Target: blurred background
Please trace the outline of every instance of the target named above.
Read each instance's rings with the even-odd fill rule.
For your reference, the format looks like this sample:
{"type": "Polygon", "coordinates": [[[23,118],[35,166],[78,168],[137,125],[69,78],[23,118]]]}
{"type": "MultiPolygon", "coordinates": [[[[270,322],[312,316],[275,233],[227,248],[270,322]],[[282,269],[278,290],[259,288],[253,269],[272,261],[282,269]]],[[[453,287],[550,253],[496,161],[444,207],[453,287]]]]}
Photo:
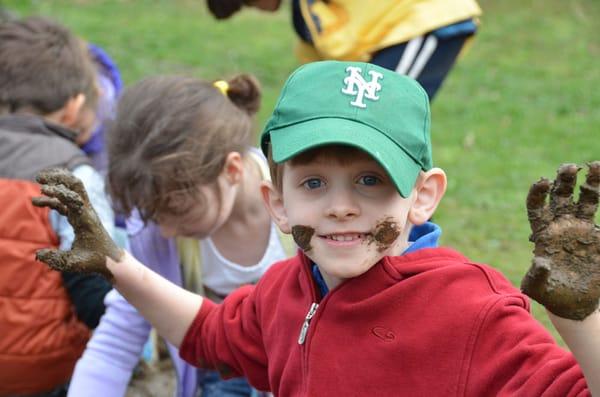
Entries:
{"type": "MultiPolygon", "coordinates": [[[[501,270],[518,286],[529,265],[533,246],[528,241],[529,231],[524,204],[529,185],[543,176],[553,178],[559,163],[573,162],[581,165],[600,158],[600,44],[599,28],[600,2],[596,0],[479,0],[484,12],[478,33],[469,51],[458,61],[432,105],[432,135],[435,164],[446,171],[449,179],[448,191],[434,219],[443,227],[442,243],[457,248],[474,260],[487,263],[501,270]]],[[[148,75],[182,73],[208,79],[227,77],[237,72],[255,73],[263,85],[264,101],[257,122],[257,135],[272,109],[285,79],[299,64],[294,55],[295,36],[291,24],[291,12],[286,1],[277,13],[268,14],[249,9],[225,21],[215,21],[207,11],[204,0],[71,0],[3,0],[0,6],[19,16],[34,14],[49,16],[63,23],[85,39],[104,48],[117,63],[126,85],[148,75]]],[[[534,314],[557,336],[540,307],[534,304],[534,314]]]]}

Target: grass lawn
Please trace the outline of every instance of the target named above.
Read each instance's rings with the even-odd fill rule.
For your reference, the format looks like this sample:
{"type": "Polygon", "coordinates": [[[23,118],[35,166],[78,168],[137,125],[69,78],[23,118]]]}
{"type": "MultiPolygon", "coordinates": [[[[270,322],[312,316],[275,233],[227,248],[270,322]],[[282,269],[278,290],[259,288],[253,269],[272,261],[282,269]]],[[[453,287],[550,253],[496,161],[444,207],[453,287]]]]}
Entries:
{"type": "MultiPolygon", "coordinates": [[[[475,260],[488,263],[501,270],[517,285],[529,266],[532,246],[528,241],[529,231],[523,202],[530,184],[542,176],[552,177],[561,162],[583,163],[600,158],[600,69],[597,65],[600,54],[600,39],[594,27],[600,18],[600,2],[592,0],[480,0],[485,13],[476,41],[451,74],[432,106],[433,120],[434,161],[448,173],[449,187],[435,219],[444,229],[443,244],[454,246],[475,260]]],[[[82,36],[106,49],[119,64],[127,84],[148,75],[170,73],[185,73],[212,80],[242,71],[256,74],[264,86],[264,105],[259,115],[259,129],[267,119],[286,76],[299,64],[293,56],[294,37],[287,7],[271,15],[249,10],[225,22],[217,22],[209,16],[202,0],[161,0],[63,1],[4,0],[0,4],[22,15],[35,13],[55,17],[82,36]]],[[[542,310],[534,304],[534,313],[548,328],[552,328],[542,310]]]]}

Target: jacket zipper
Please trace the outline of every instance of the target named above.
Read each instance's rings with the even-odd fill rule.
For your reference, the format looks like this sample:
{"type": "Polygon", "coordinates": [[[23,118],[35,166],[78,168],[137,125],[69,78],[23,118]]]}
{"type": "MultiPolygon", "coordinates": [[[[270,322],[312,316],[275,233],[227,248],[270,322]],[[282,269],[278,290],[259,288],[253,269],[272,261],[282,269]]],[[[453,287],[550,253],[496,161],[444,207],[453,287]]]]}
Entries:
{"type": "Polygon", "coordinates": [[[311,320],[315,314],[319,304],[313,302],[311,305],[309,310],[302,325],[300,333],[298,340],[298,344],[302,345],[304,344],[311,320]]]}

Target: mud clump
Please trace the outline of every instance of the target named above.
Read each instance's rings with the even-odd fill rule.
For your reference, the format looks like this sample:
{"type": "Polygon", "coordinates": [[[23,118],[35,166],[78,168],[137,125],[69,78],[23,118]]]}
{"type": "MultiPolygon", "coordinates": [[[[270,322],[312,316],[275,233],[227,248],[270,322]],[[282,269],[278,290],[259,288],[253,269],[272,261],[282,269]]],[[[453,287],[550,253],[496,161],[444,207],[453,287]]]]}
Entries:
{"type": "Polygon", "coordinates": [[[379,252],[383,251],[390,247],[396,240],[400,234],[401,230],[391,216],[378,222],[371,234],[369,243],[375,243],[379,252]]]}
{"type": "Polygon", "coordinates": [[[313,227],[300,225],[296,225],[292,227],[292,235],[295,242],[302,250],[306,252],[311,250],[312,248],[310,244],[310,241],[315,231],[313,227]]]}
{"type": "MultiPolygon", "coordinates": [[[[568,220],[563,220],[545,233],[536,236],[536,245],[532,267],[522,281],[521,288],[528,295],[546,307],[549,311],[561,317],[577,320],[582,320],[597,309],[600,292],[600,251],[596,247],[600,247],[600,238],[589,236],[595,232],[590,229],[586,230],[568,220]]],[[[596,229],[595,234],[600,234],[596,229]]]]}
{"type": "Polygon", "coordinates": [[[52,249],[42,249],[37,251],[36,259],[45,263],[51,268],[61,271],[72,271],[86,273],[99,273],[113,282],[113,276],[106,266],[106,260],[107,256],[118,262],[124,252],[113,242],[90,203],[82,182],[65,169],[50,169],[42,171],[37,175],[36,179],[41,186],[41,191],[45,196],[32,198],[32,204],[39,207],[48,207],[57,211],[66,217],[73,228],[75,236],[71,250],[63,251],[52,249]]]}
{"type": "Polygon", "coordinates": [[[600,296],[600,228],[593,223],[600,195],[600,160],[589,164],[589,170],[585,183],[581,185],[578,203],[573,200],[573,193],[579,168],[574,164],[564,164],[559,167],[555,181],[551,183],[547,179],[542,179],[531,186],[527,201],[527,210],[532,232],[530,239],[535,245],[532,265],[520,284],[523,292],[544,306],[555,315],[575,320],[582,320],[597,309],[600,296]],[[545,202],[549,194],[549,203],[545,202]]]}

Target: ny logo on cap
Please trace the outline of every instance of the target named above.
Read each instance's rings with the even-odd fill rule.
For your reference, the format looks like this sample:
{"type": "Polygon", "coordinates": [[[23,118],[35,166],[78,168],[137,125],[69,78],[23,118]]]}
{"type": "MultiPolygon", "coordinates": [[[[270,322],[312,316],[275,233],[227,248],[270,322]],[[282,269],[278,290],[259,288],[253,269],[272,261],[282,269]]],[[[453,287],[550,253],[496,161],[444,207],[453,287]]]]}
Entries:
{"type": "Polygon", "coordinates": [[[363,102],[363,98],[369,99],[375,101],[379,99],[377,92],[381,90],[381,86],[378,82],[378,79],[383,78],[382,74],[376,71],[372,70],[368,72],[371,77],[371,81],[367,82],[362,76],[362,68],[349,66],[345,71],[350,74],[344,78],[344,83],[347,86],[342,89],[342,93],[349,95],[354,95],[355,99],[350,104],[357,107],[366,108],[366,104],[363,102]]]}

